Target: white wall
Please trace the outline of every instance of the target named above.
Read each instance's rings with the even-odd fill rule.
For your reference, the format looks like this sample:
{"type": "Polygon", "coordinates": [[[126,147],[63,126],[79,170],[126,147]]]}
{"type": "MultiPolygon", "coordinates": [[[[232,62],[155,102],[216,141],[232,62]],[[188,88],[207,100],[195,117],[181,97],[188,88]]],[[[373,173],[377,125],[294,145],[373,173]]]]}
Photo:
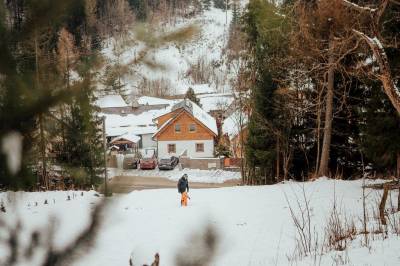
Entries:
{"type": "Polygon", "coordinates": [[[157,142],[152,139],[152,135],[154,134],[144,134],[142,135],[141,136],[142,148],[153,148],[157,147],[157,142]]]}
{"type": "Polygon", "coordinates": [[[158,141],[158,156],[159,158],[171,156],[180,156],[182,152],[187,151],[187,156],[190,157],[196,158],[205,157],[214,157],[214,141],[212,140],[189,140],[187,141],[158,141]],[[203,143],[204,145],[204,152],[196,152],[196,143],[203,143]],[[168,153],[168,144],[175,144],[176,146],[176,153],[168,153]]]}

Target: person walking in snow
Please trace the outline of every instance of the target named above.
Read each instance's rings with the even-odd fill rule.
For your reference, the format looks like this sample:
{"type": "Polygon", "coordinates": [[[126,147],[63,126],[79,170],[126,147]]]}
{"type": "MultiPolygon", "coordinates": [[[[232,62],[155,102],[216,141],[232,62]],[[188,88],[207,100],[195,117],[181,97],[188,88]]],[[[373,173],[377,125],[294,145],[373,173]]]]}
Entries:
{"type": "Polygon", "coordinates": [[[181,206],[187,206],[187,200],[191,198],[188,196],[189,188],[188,178],[187,174],[185,174],[179,179],[178,183],[177,188],[178,186],[178,192],[181,193],[181,206]]]}

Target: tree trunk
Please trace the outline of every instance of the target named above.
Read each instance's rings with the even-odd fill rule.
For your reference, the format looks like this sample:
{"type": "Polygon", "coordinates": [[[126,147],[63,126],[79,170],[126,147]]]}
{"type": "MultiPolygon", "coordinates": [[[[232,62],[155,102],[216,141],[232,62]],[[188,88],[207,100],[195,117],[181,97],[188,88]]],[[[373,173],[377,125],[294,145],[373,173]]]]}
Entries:
{"type": "MultiPolygon", "coordinates": [[[[397,174],[398,182],[400,185],[400,152],[398,152],[397,155],[397,174]]],[[[398,196],[398,204],[397,207],[399,212],[400,210],[400,187],[399,185],[398,196]]]]}
{"type": "Polygon", "coordinates": [[[379,207],[379,211],[380,219],[382,224],[384,225],[388,224],[386,223],[385,212],[385,208],[388,195],[389,189],[390,188],[386,185],[384,185],[384,189],[381,201],[379,207]]]}
{"type": "MultiPolygon", "coordinates": [[[[39,123],[40,145],[40,149],[42,164],[42,179],[41,181],[44,186],[48,189],[47,175],[46,158],[46,146],[44,132],[43,120],[43,116],[41,113],[39,116],[39,123]]],[[[35,48],[35,68],[36,74],[35,72],[36,84],[36,90],[39,90],[40,85],[39,68],[39,50],[37,37],[37,33],[35,31],[35,38],[34,42],[35,48]]]]}
{"type": "Polygon", "coordinates": [[[318,98],[317,122],[317,144],[317,149],[316,164],[314,174],[314,178],[317,177],[318,177],[318,173],[320,162],[320,152],[321,144],[320,146],[321,139],[320,134],[321,136],[321,94],[319,94],[318,98]]]}
{"type": "Polygon", "coordinates": [[[276,148],[276,159],[277,157],[276,164],[276,178],[278,182],[280,179],[280,148],[279,137],[277,137],[276,148]]]}
{"type": "Polygon", "coordinates": [[[398,152],[397,155],[397,177],[400,183],[400,152],[398,152]]]}
{"type": "Polygon", "coordinates": [[[40,139],[40,147],[42,163],[42,182],[44,186],[48,189],[47,174],[47,168],[46,163],[47,165],[46,158],[46,146],[45,142],[44,129],[43,124],[44,124],[43,120],[43,116],[41,113],[39,116],[39,121],[40,139]]]}
{"type": "MultiPolygon", "coordinates": [[[[334,69],[335,71],[334,62],[334,56],[330,54],[329,60],[329,64],[327,86],[326,102],[325,119],[324,130],[323,143],[320,162],[318,173],[318,177],[324,176],[328,176],[329,172],[329,160],[330,150],[332,131],[333,109],[334,85],[334,69]]],[[[332,49],[333,44],[330,40],[330,49],[332,49]]]]}

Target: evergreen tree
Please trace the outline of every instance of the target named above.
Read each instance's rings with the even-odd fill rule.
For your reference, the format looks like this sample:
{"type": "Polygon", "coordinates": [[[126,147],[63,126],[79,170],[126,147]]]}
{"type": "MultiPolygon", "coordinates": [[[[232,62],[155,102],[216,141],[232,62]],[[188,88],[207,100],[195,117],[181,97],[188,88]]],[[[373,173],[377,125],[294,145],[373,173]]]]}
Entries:
{"type": "Polygon", "coordinates": [[[380,85],[375,82],[369,88],[365,88],[364,100],[365,104],[363,110],[360,111],[363,118],[360,122],[361,138],[361,146],[366,158],[366,163],[370,162],[374,170],[379,172],[396,176],[396,171],[398,167],[400,152],[400,120],[397,112],[384,94],[380,85]]]}
{"type": "Polygon", "coordinates": [[[129,3],[132,8],[134,11],[137,19],[141,21],[145,21],[147,19],[149,11],[149,7],[148,2],[147,0],[129,0],[129,3]]]}
{"type": "Polygon", "coordinates": [[[215,149],[215,156],[219,157],[220,156],[229,157],[231,156],[231,152],[228,145],[226,145],[223,141],[219,141],[215,149]]]}
{"type": "Polygon", "coordinates": [[[237,47],[241,47],[241,44],[237,42],[241,42],[240,38],[241,34],[240,30],[240,15],[239,4],[237,0],[234,0],[232,4],[232,19],[229,27],[229,31],[228,48],[233,52],[229,54],[234,54],[238,52],[234,50],[238,50],[237,47]]]}
{"type": "Polygon", "coordinates": [[[9,139],[11,144],[15,146],[15,155],[22,155],[18,161],[21,165],[10,167],[9,161],[11,154],[3,149],[0,153],[0,184],[12,188],[34,188],[37,180],[31,173],[37,170],[36,158],[41,157],[46,160],[47,141],[46,126],[48,119],[49,109],[66,100],[74,93],[70,90],[65,90],[57,80],[55,53],[51,52],[57,47],[57,35],[61,26],[66,25],[79,43],[82,39],[83,30],[85,21],[85,8],[84,1],[63,1],[55,3],[51,1],[36,1],[34,4],[28,1],[4,1],[0,3],[0,58],[0,140],[9,139]],[[41,137],[41,155],[32,156],[32,151],[38,142],[35,136],[39,131],[43,133],[41,137]]]}
{"type": "Polygon", "coordinates": [[[201,102],[200,104],[200,99],[197,98],[195,93],[193,89],[194,88],[189,87],[185,95],[185,99],[189,99],[190,100],[199,106],[202,107],[201,102]]]}
{"type": "Polygon", "coordinates": [[[214,7],[217,8],[222,9],[224,10],[229,9],[230,1],[228,0],[213,0],[214,4],[214,7]]]}
{"type": "Polygon", "coordinates": [[[204,0],[202,1],[203,3],[203,8],[206,10],[210,10],[211,4],[212,4],[211,1],[213,0],[204,0]]]}
{"type": "Polygon", "coordinates": [[[274,93],[278,87],[272,80],[272,75],[264,70],[260,75],[252,89],[252,108],[253,108],[248,125],[248,136],[246,144],[246,159],[250,172],[251,183],[255,183],[264,176],[269,176],[269,182],[274,182],[270,178],[274,176],[274,164],[277,155],[275,150],[276,142],[276,138],[272,130],[275,115],[274,100],[274,93]]]}
{"type": "Polygon", "coordinates": [[[80,75],[82,76],[83,80],[80,90],[69,107],[70,113],[65,119],[66,126],[65,145],[58,159],[70,172],[77,184],[88,187],[99,183],[100,177],[104,163],[101,126],[101,120],[97,115],[96,108],[94,104],[95,99],[94,95],[93,76],[90,66],[96,58],[93,56],[85,56],[79,70],[80,75]]]}
{"type": "Polygon", "coordinates": [[[335,170],[339,174],[348,178],[362,174],[362,159],[359,145],[360,131],[359,124],[361,120],[360,113],[360,106],[363,106],[363,101],[365,88],[356,79],[338,76],[335,81],[335,89],[344,96],[334,98],[334,111],[335,115],[333,121],[334,126],[332,132],[332,138],[330,152],[330,168],[335,170]]]}
{"type": "Polygon", "coordinates": [[[236,25],[240,24],[239,23],[240,15],[240,5],[238,1],[236,0],[234,0],[232,4],[232,19],[231,24],[236,25]]]}
{"type": "Polygon", "coordinates": [[[285,85],[276,83],[279,78],[287,74],[283,70],[277,67],[287,53],[287,41],[285,35],[280,33],[287,31],[284,19],[278,15],[278,9],[274,4],[259,0],[249,2],[248,10],[244,16],[245,25],[244,29],[248,37],[248,43],[250,46],[250,56],[248,66],[254,74],[255,81],[252,86],[251,105],[252,109],[248,126],[248,135],[246,149],[246,160],[250,172],[249,183],[270,182],[275,182],[275,173],[279,174],[281,153],[290,151],[282,147],[289,148],[288,135],[292,126],[292,120],[285,109],[284,98],[279,95],[278,91],[279,87],[285,85]],[[276,149],[278,143],[282,148],[276,149]]]}

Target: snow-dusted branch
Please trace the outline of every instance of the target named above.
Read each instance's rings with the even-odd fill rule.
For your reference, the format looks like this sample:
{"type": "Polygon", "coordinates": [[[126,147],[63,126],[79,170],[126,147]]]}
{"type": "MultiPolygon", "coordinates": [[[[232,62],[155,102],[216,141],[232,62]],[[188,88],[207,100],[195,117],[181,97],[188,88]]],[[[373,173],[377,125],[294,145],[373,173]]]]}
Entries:
{"type": "Polygon", "coordinates": [[[377,11],[378,9],[379,8],[374,8],[361,6],[351,2],[347,0],[344,0],[342,1],[343,5],[344,5],[350,8],[352,8],[359,11],[360,12],[369,12],[373,13],[377,11]]]}
{"type": "Polygon", "coordinates": [[[383,84],[384,90],[387,95],[395,108],[400,115],[400,91],[396,86],[393,80],[390,67],[388,58],[383,46],[380,40],[376,37],[372,38],[361,32],[354,29],[353,28],[353,32],[358,36],[367,42],[373,53],[378,63],[380,69],[380,73],[379,78],[383,84]]]}

